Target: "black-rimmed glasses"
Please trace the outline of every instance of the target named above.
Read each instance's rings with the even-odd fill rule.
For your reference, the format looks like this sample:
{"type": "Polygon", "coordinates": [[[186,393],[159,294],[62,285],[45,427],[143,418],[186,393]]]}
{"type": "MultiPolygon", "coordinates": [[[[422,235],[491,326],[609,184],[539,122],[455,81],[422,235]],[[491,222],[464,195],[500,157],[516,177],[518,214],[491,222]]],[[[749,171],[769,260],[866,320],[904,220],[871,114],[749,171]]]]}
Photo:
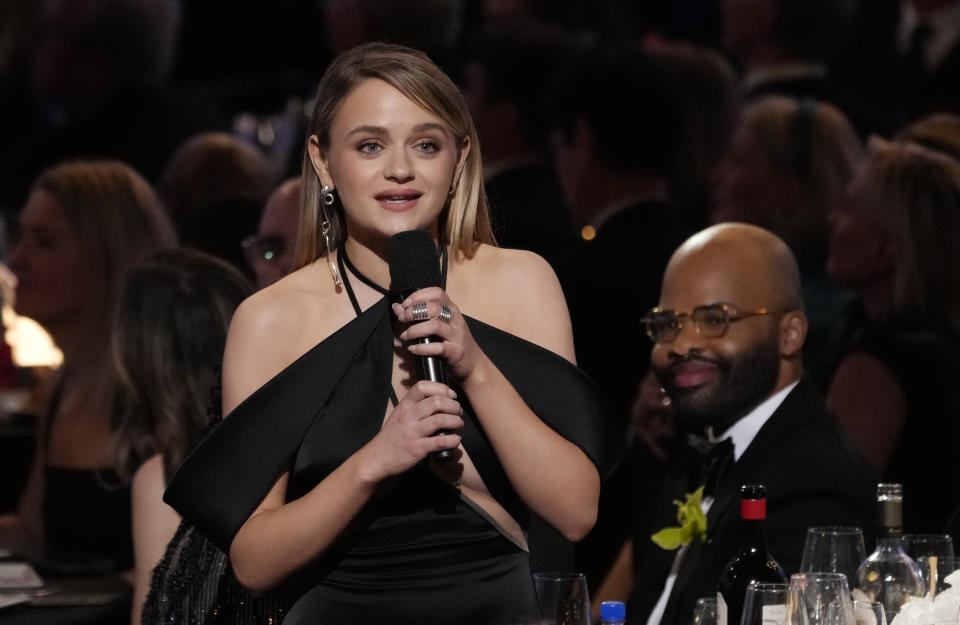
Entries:
{"type": "Polygon", "coordinates": [[[691,320],[700,336],[707,338],[720,338],[727,332],[730,323],[746,318],[783,312],[764,308],[752,311],[740,311],[731,305],[725,304],[713,304],[695,307],[690,313],[681,313],[671,310],[664,310],[656,307],[640,320],[651,340],[657,343],[668,343],[677,339],[687,317],[691,320]]]}

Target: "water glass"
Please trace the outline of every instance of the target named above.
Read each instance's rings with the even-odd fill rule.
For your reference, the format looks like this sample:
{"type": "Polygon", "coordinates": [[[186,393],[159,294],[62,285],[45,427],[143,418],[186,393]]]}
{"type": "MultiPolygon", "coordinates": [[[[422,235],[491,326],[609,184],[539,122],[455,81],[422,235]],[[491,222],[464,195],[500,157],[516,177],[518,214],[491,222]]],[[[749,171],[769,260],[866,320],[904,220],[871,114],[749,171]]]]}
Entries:
{"type": "Polygon", "coordinates": [[[886,625],[886,620],[885,611],[882,603],[877,601],[857,600],[853,601],[855,625],[886,625]]]}
{"type": "Polygon", "coordinates": [[[807,532],[800,568],[800,572],[832,572],[846,574],[848,581],[856,578],[857,569],[866,557],[863,535],[859,527],[810,527],[807,532]]]}
{"type": "Polygon", "coordinates": [[[781,583],[750,583],[745,594],[741,625],[790,625],[787,608],[789,585],[781,583]]]}
{"type": "Polygon", "coordinates": [[[846,575],[833,572],[807,572],[791,575],[788,603],[791,607],[791,621],[793,625],[855,625],[852,598],[846,575]]]}
{"type": "Polygon", "coordinates": [[[703,597],[696,600],[691,621],[691,625],[717,625],[717,601],[716,597],[703,597]]]}
{"type": "Polygon", "coordinates": [[[906,534],[902,536],[903,551],[918,564],[923,577],[924,588],[931,598],[936,594],[944,590],[948,587],[943,581],[945,577],[955,570],[955,559],[953,542],[951,536],[944,534],[906,534]]]}
{"type": "Polygon", "coordinates": [[[591,611],[586,579],[582,573],[564,573],[533,573],[534,588],[540,611],[541,617],[550,625],[590,625],[590,617],[591,611]]]}

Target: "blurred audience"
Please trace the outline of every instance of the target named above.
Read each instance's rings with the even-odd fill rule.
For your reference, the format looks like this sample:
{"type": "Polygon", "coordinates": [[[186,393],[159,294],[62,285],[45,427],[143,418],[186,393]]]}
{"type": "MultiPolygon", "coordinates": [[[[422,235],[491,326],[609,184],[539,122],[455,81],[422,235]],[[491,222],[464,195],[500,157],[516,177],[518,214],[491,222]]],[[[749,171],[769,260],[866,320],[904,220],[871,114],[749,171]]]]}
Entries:
{"type": "Polygon", "coordinates": [[[380,41],[413,47],[426,52],[431,59],[450,74],[456,75],[459,65],[458,53],[461,40],[466,4],[465,0],[408,0],[399,3],[392,0],[323,0],[321,3],[324,41],[333,55],[367,42],[380,41]]]}
{"type": "Polygon", "coordinates": [[[273,183],[273,173],[265,156],[256,148],[224,132],[204,132],[190,138],[179,147],[165,166],[157,185],[157,192],[182,236],[199,214],[209,207],[224,200],[243,199],[262,202],[268,195],[273,183]]]}
{"type": "Polygon", "coordinates": [[[0,5],[0,82],[22,69],[26,52],[25,47],[32,33],[36,18],[36,3],[32,0],[9,0],[0,5]]]}
{"type": "Polygon", "coordinates": [[[953,447],[960,430],[960,392],[956,383],[960,376],[960,245],[960,164],[947,156],[907,142],[890,143],[877,139],[871,142],[867,167],[852,182],[845,202],[831,214],[831,236],[827,267],[832,278],[857,290],[868,321],[835,370],[827,397],[828,405],[867,456],[883,481],[902,482],[905,493],[904,526],[915,532],[941,532],[960,496],[960,476],[952,461],[953,447]]]}
{"type": "Polygon", "coordinates": [[[271,193],[264,207],[256,233],[244,239],[243,246],[247,262],[256,277],[256,287],[261,289],[275,282],[289,273],[292,264],[294,247],[297,236],[302,179],[298,176],[285,181],[271,193]]]}
{"type": "Polygon", "coordinates": [[[800,267],[807,315],[810,327],[804,353],[806,369],[823,391],[842,346],[854,326],[855,294],[838,288],[826,275],[824,269],[829,231],[826,215],[840,203],[846,187],[864,160],[863,147],[857,135],[843,114],[834,105],[807,99],[798,100],[780,96],[768,96],[748,103],[733,135],[728,152],[715,170],[711,215],[711,222],[740,221],[758,225],[778,235],[789,245],[800,267]]]}
{"type": "Polygon", "coordinates": [[[924,116],[905,126],[896,133],[895,139],[914,143],[945,154],[955,159],[960,159],[960,115],[952,113],[941,112],[924,116]]]}
{"type": "MultiPolygon", "coordinates": [[[[668,68],[637,47],[588,50],[559,73],[552,96],[552,144],[554,165],[575,224],[583,239],[560,260],[558,273],[571,315],[578,365],[601,386],[624,429],[625,446],[629,410],[638,381],[648,366],[648,354],[630,348],[610,349],[611,340],[624,347],[647,344],[637,314],[655,303],[660,277],[671,252],[686,234],[684,220],[669,204],[669,183],[681,130],[681,102],[668,68]],[[615,299],[604,304],[598,303],[598,294],[616,294],[615,299]]],[[[630,496],[629,471],[624,465],[607,480],[601,501],[598,521],[591,533],[577,546],[578,568],[586,573],[591,587],[600,581],[613,560],[627,530],[625,507],[630,496]]]]}
{"type": "Polygon", "coordinates": [[[735,71],[721,54],[708,48],[673,42],[658,42],[647,46],[647,52],[656,63],[663,65],[676,82],[681,102],[681,133],[675,151],[674,163],[669,179],[668,199],[673,208],[690,226],[691,231],[706,225],[709,205],[710,175],[727,150],[742,104],[735,71]]]}
{"type": "Polygon", "coordinates": [[[158,191],[176,226],[183,244],[223,258],[242,270],[249,273],[242,249],[242,241],[251,232],[255,231],[263,205],[274,183],[275,175],[268,160],[258,149],[226,133],[211,132],[195,135],[179,147],[165,167],[158,186],[158,191]]]}
{"type": "Polygon", "coordinates": [[[532,250],[553,263],[574,243],[576,236],[550,161],[546,137],[548,128],[547,105],[544,94],[552,76],[573,54],[577,43],[565,31],[528,19],[514,17],[487,23],[467,52],[463,87],[483,146],[486,165],[486,191],[491,210],[495,236],[500,246],[532,250]]]}
{"type": "Polygon", "coordinates": [[[77,566],[81,557],[94,568],[129,567],[132,562],[129,488],[116,474],[116,433],[112,426],[118,412],[119,382],[110,355],[110,334],[124,274],[131,265],[150,252],[175,246],[176,236],[151,186],[128,166],[112,161],[78,161],[59,165],[42,173],[32,185],[28,200],[20,215],[22,234],[11,255],[9,264],[17,277],[15,312],[37,320],[50,334],[65,357],[47,393],[47,405],[38,422],[34,462],[16,517],[3,518],[3,544],[18,551],[39,553],[48,566],[69,555],[77,566]]]}
{"type": "Polygon", "coordinates": [[[611,354],[604,338],[614,331],[625,344],[641,344],[645,339],[635,315],[655,301],[659,279],[670,253],[683,237],[683,221],[668,204],[669,181],[681,132],[680,98],[667,68],[646,52],[635,48],[589,50],[559,72],[552,95],[552,159],[572,218],[583,240],[564,257],[559,274],[570,308],[579,365],[607,391],[625,422],[638,380],[646,368],[646,359],[621,351],[611,354]],[[596,292],[621,292],[623,298],[612,310],[596,304],[596,292]]]}
{"type": "Polygon", "coordinates": [[[960,0],[904,0],[900,5],[900,14],[895,37],[895,47],[897,54],[897,62],[891,75],[895,79],[894,88],[902,101],[908,120],[930,112],[945,111],[960,113],[960,0]]]}
{"type": "Polygon", "coordinates": [[[812,98],[831,103],[841,109],[862,136],[879,131],[888,131],[892,123],[891,114],[879,107],[879,102],[863,102],[859,94],[848,89],[845,81],[833,76],[831,65],[850,36],[859,0],[722,0],[722,44],[738,64],[742,73],[742,87],[745,97],[752,98],[773,94],[802,98],[812,98]]]}
{"type": "Polygon", "coordinates": [[[132,623],[140,624],[140,614],[149,589],[152,571],[159,563],[181,520],[178,514],[161,500],[168,479],[200,438],[210,419],[207,413],[218,410],[211,390],[219,381],[219,369],[228,325],[235,309],[254,290],[248,280],[231,265],[214,257],[185,248],[152,254],[128,272],[120,298],[112,344],[114,361],[127,399],[116,423],[119,473],[131,483],[134,557],[134,589],[132,623]]]}
{"type": "Polygon", "coordinates": [[[0,165],[6,174],[0,182],[0,205],[10,212],[24,200],[29,181],[43,169],[65,159],[98,157],[119,159],[127,163],[153,183],[167,160],[182,140],[203,129],[224,127],[228,124],[211,106],[173,94],[164,85],[173,60],[180,21],[180,0],[43,0],[39,8],[38,32],[29,54],[29,73],[18,83],[7,84],[0,100],[0,165]]]}

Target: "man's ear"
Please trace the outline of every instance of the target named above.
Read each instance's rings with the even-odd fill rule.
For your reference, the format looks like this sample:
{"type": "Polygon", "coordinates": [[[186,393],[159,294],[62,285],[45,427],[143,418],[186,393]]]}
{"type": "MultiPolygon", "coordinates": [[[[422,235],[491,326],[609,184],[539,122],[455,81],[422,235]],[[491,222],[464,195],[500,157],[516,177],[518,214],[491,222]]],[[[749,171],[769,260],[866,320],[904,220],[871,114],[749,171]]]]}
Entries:
{"type": "Polygon", "coordinates": [[[308,140],[307,148],[309,157],[314,170],[320,181],[321,185],[327,185],[333,188],[334,186],[329,170],[326,150],[320,146],[319,141],[316,135],[311,135],[308,140]]]}
{"type": "Polygon", "coordinates": [[[804,344],[808,328],[808,321],[805,315],[802,311],[789,311],[783,315],[780,321],[779,328],[779,346],[781,357],[788,358],[793,358],[799,355],[804,344]]]}

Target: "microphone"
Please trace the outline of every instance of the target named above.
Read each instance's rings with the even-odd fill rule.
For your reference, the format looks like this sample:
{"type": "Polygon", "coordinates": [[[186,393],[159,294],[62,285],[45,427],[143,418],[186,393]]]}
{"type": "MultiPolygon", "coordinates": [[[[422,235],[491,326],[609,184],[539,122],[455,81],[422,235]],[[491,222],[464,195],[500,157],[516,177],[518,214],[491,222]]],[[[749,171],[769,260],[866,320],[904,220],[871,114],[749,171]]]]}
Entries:
{"type": "MultiPolygon", "coordinates": [[[[403,300],[417,290],[434,286],[441,286],[441,276],[440,261],[437,246],[430,234],[421,230],[410,230],[393,235],[389,241],[389,263],[391,282],[391,292],[395,293],[403,300]]],[[[448,384],[442,360],[435,356],[417,356],[419,367],[419,379],[448,384]]],[[[455,449],[446,449],[433,452],[435,458],[441,460],[452,460],[455,456],[455,449]]],[[[435,335],[416,339],[418,343],[425,344],[443,341],[435,335]]],[[[433,435],[451,433],[447,431],[438,431],[433,435]]]]}

